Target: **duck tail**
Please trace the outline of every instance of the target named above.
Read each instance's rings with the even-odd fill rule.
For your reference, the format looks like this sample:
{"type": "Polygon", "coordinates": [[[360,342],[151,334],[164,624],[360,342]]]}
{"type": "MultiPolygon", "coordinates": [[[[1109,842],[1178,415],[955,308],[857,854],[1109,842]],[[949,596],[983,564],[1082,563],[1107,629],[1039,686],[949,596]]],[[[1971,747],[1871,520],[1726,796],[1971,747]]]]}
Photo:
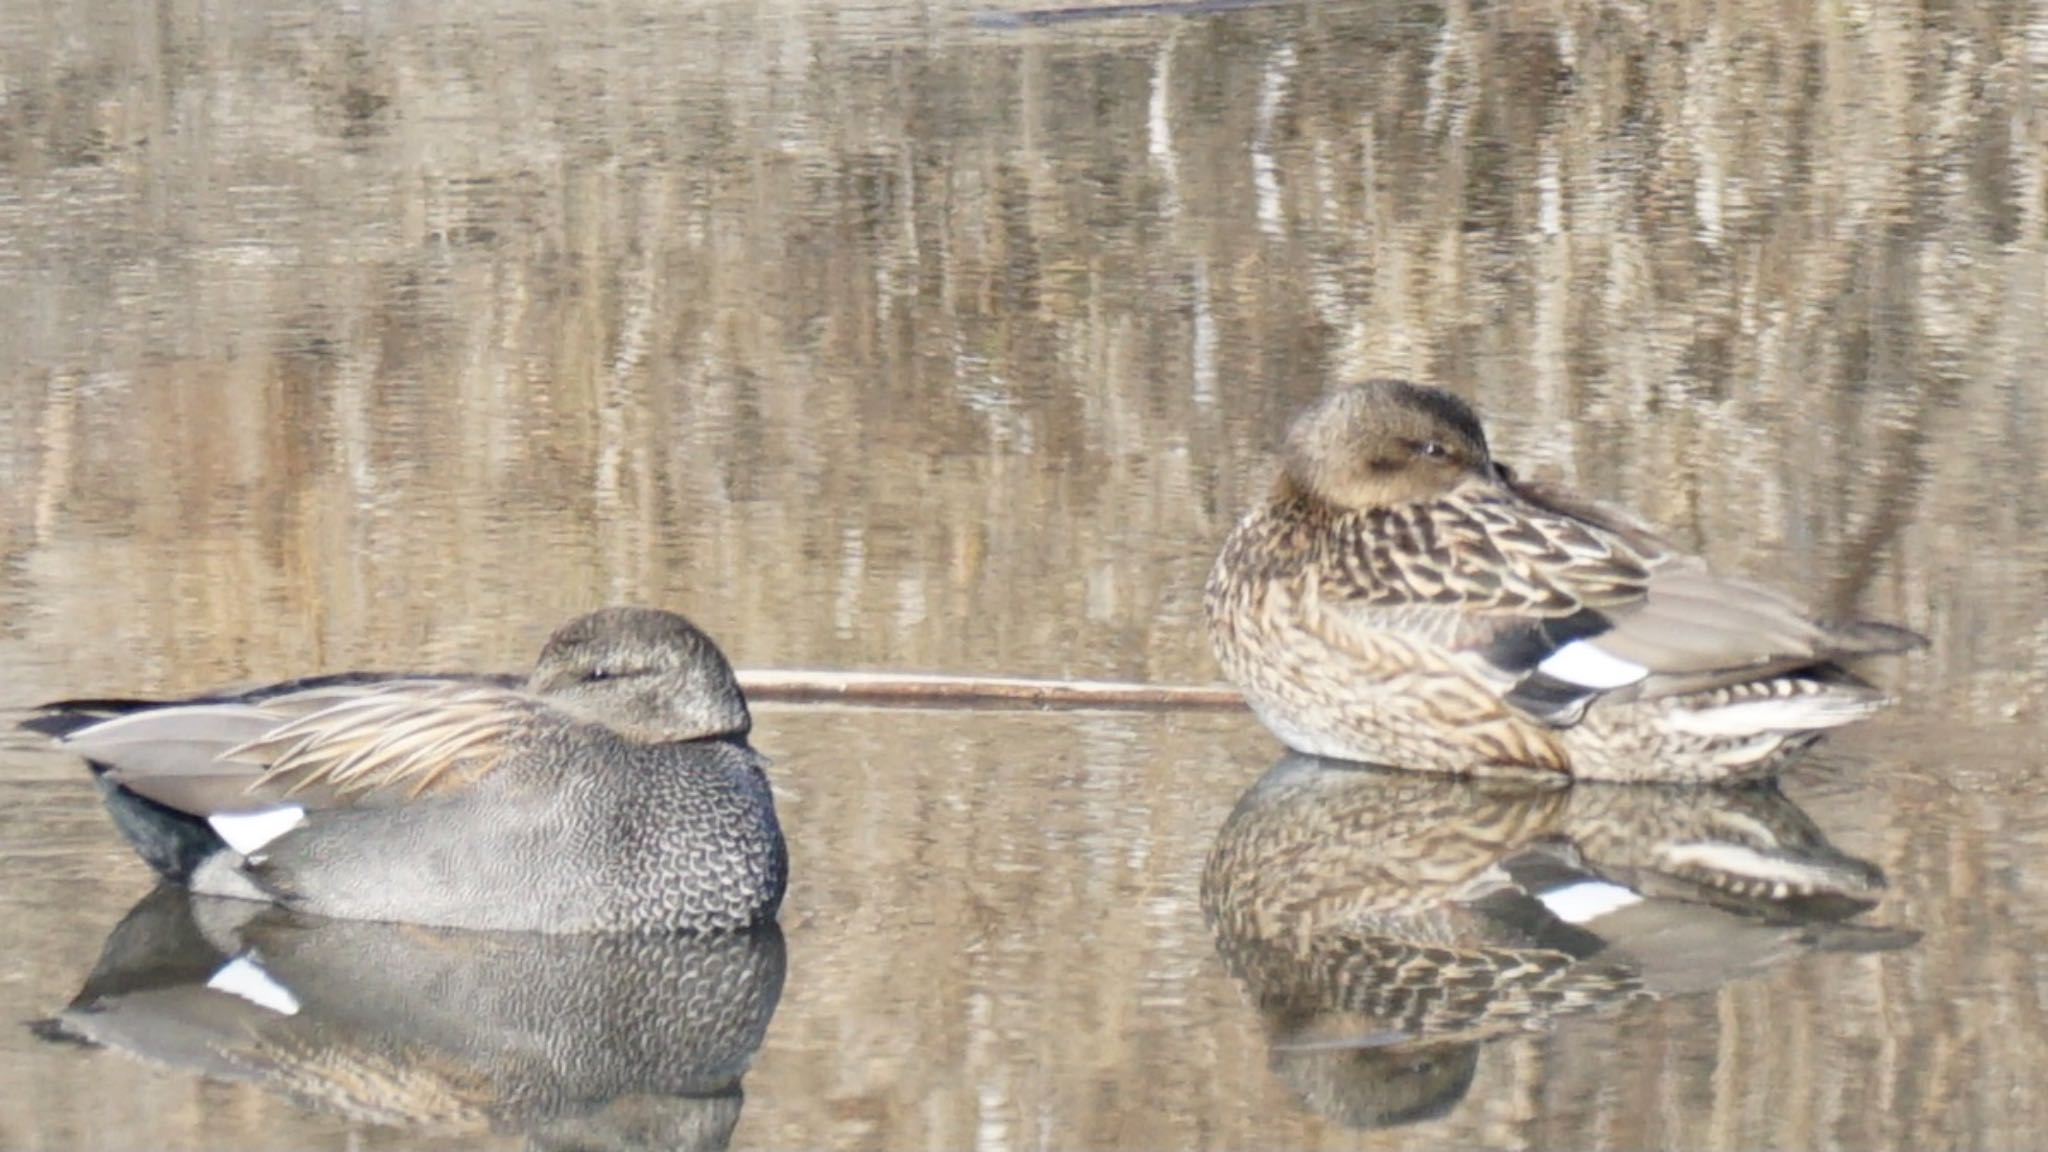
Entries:
{"type": "Polygon", "coordinates": [[[1900,653],[1927,648],[1928,642],[1925,637],[1909,629],[1873,620],[1852,620],[1823,626],[1828,654],[1831,658],[1849,658],[1900,653]]]}
{"type": "Polygon", "coordinates": [[[16,727],[60,740],[76,731],[115,717],[153,706],[159,702],[122,698],[84,698],[49,702],[38,706],[33,713],[19,721],[16,727]]]}

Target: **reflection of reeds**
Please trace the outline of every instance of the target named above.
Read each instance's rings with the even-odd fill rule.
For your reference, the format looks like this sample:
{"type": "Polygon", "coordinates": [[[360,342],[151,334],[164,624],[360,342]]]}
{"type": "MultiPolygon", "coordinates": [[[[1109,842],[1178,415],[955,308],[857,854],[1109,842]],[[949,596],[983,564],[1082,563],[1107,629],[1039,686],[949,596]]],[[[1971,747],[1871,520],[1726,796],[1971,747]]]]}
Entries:
{"type": "MultiPolygon", "coordinates": [[[[162,687],[365,662],[518,666],[554,619],[614,598],[663,601],[697,614],[742,663],[1209,680],[1197,594],[1215,542],[1257,489],[1285,416],[1332,373],[1425,373],[1477,399],[1507,458],[1636,506],[1734,568],[1930,631],[1935,649],[1915,664],[1923,715],[2039,724],[2048,578],[2042,541],[2048,156],[2037,17],[2023,4],[1801,7],[1761,0],[1605,4],[1314,4],[1207,20],[1122,21],[1099,37],[969,30],[938,9],[854,10],[810,2],[585,8],[502,0],[485,6],[351,13],[315,5],[55,9],[0,41],[8,104],[0,139],[0,268],[19,313],[1,327],[0,598],[38,611],[8,620],[0,654],[41,692],[162,687]],[[1272,173],[1263,225],[1253,146],[1272,173]]],[[[1707,1131],[1744,1144],[1754,1099],[1797,1114],[1785,1143],[1871,1144],[1940,1130],[1995,1144],[2048,1127],[2035,1093],[2003,1094],[1998,1070],[2036,1067],[2041,1033],[2023,975],[1935,929],[1953,900],[1978,907],[2020,818],[1938,785],[1932,768],[1898,771],[1895,824],[1863,828],[1926,945],[1858,975],[1857,1010],[1829,1015],[1810,986],[1752,984],[1706,1007],[1669,1006],[1631,1039],[1646,1066],[1719,1030],[1722,1077],[1599,1094],[1572,1084],[1573,1116],[1634,1147],[1707,1131]],[[1843,1081],[1843,1053],[1875,1050],[1879,1100],[1843,1081]],[[1938,988],[1986,990],[1918,1017],[1938,988]],[[1769,1047],[1797,1017],[1810,1047],[1769,1047]]],[[[814,814],[807,855],[886,870],[855,803],[814,814]]],[[[1192,1130],[1138,1127],[1076,1091],[1061,1134],[1186,1144],[1192,1130]]],[[[1060,955],[1094,972],[1144,950],[1138,921],[1060,955]]],[[[888,1144],[921,1143],[927,1114],[907,1099],[886,1106],[888,1144]]],[[[1006,932],[1034,891],[990,881],[986,916],[1006,932]]],[[[1498,1126],[1505,1111],[1469,1121],[1495,1136],[1570,1145],[1578,1132],[1498,1126]]],[[[1191,1073],[1159,1113],[1196,1114],[1214,1085],[1191,1073]]],[[[1566,1092],[1521,1063],[1517,1100],[1566,1092]]],[[[1158,831],[1199,844],[1214,826],[1189,814],[1158,831]]],[[[947,1137],[973,1133],[972,1102],[952,1101],[947,1137]]],[[[982,915],[935,883],[936,916],[982,915]]],[[[779,1109],[818,1098],[785,1082],[779,1109]]],[[[1124,1040],[1103,1022],[1104,1069],[1124,1040]]]]}

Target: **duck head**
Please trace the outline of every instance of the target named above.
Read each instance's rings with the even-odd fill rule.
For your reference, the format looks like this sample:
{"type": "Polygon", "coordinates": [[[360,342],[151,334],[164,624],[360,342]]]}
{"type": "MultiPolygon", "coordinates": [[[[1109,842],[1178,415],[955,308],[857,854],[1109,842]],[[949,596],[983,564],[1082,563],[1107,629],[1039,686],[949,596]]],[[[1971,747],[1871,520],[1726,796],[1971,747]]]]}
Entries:
{"type": "Polygon", "coordinates": [[[730,664],[714,642],[683,616],[654,608],[616,607],[589,613],[563,624],[545,643],[527,688],[593,722],[606,725],[637,741],[656,743],[712,738],[742,739],[751,728],[750,714],[730,664]]]}
{"type": "Polygon", "coordinates": [[[1467,403],[1445,391],[1392,379],[1374,379],[1333,392],[1295,419],[1285,443],[1282,487],[1348,511],[1362,511],[1430,500],[1469,482],[1506,483],[1506,470],[1491,459],[1480,422],[1467,403]]]}

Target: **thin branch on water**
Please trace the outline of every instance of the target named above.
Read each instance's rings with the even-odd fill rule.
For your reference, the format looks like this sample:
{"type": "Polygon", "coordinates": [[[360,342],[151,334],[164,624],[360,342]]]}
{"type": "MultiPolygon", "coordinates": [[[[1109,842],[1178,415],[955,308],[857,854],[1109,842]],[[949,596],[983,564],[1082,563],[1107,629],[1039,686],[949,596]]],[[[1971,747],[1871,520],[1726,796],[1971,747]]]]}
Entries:
{"type": "Polygon", "coordinates": [[[1226,685],[1177,685],[1103,681],[801,670],[748,670],[737,674],[749,702],[772,703],[838,704],[890,708],[974,708],[979,707],[1130,711],[1233,711],[1245,708],[1240,693],[1226,685]]]}
{"type": "Polygon", "coordinates": [[[1258,8],[1288,6],[1293,0],[1158,0],[1154,2],[1094,4],[1014,10],[992,9],[972,13],[969,18],[970,24],[987,29],[1010,29],[1039,27],[1085,21],[1144,17],[1201,16],[1258,8]]]}

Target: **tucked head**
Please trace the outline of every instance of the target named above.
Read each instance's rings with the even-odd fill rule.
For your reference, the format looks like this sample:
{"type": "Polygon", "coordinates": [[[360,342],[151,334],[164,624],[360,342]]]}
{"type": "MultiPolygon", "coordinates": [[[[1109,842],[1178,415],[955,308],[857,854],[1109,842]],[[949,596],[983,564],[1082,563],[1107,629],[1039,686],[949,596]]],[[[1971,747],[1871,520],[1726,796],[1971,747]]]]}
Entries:
{"type": "Polygon", "coordinates": [[[713,641],[682,616],[653,608],[619,607],[592,612],[562,625],[546,642],[529,681],[529,689],[594,722],[605,724],[638,741],[661,742],[747,735],[751,723],[745,701],[729,663],[713,641]]]}
{"type": "Polygon", "coordinates": [[[1500,473],[1491,461],[1481,425],[1470,407],[1449,392],[1390,379],[1375,379],[1331,393],[1296,419],[1287,436],[1284,457],[1284,480],[1298,491],[1350,511],[1427,500],[1470,478],[1497,479],[1500,473]]]}

